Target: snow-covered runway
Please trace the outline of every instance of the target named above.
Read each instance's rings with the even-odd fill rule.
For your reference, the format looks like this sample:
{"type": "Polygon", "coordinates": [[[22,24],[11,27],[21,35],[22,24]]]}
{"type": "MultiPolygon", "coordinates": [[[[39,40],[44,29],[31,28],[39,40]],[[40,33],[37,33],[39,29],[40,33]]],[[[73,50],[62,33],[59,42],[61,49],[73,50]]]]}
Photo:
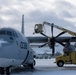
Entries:
{"type": "Polygon", "coordinates": [[[36,59],[36,65],[34,70],[25,70],[23,69],[18,71],[14,71],[10,74],[13,75],[76,75],[76,65],[64,65],[64,67],[59,68],[61,67],[56,67],[58,66],[54,63],[55,61],[55,59],[36,59]]]}

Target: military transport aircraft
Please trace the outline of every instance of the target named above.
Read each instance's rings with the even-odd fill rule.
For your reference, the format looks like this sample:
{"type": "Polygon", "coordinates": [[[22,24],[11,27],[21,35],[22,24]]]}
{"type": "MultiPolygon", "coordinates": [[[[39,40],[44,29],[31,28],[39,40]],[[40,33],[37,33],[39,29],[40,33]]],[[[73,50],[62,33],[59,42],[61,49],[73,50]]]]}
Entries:
{"type": "Polygon", "coordinates": [[[24,35],[24,14],[22,17],[22,33],[21,33],[18,31],[14,29],[10,28],[1,28],[0,31],[0,73],[3,74],[4,74],[5,71],[6,73],[6,75],[9,75],[9,70],[10,68],[16,66],[14,67],[21,65],[25,66],[28,65],[28,67],[33,68],[34,68],[35,63],[33,50],[32,49],[30,45],[29,44],[28,40],[24,35]]]}
{"type": "MultiPolygon", "coordinates": [[[[47,43],[49,47],[53,49],[52,51],[53,51],[52,53],[54,54],[54,47],[56,42],[61,44],[61,45],[65,46],[66,45],[62,42],[66,42],[67,40],[71,40],[71,42],[76,42],[76,37],[58,37],[61,35],[65,33],[66,32],[67,32],[73,35],[76,35],[76,33],[73,32],[55,25],[48,23],[48,25],[51,25],[52,37],[50,37],[46,35],[41,31],[43,29],[41,28],[42,24],[41,25],[39,28],[40,32],[39,30],[39,33],[36,27],[35,31],[37,33],[43,34],[42,35],[46,37],[26,37],[24,34],[24,14],[22,17],[22,31],[21,33],[18,31],[12,28],[1,28],[0,31],[0,70],[2,75],[5,71],[6,73],[6,75],[9,75],[9,70],[11,67],[15,67],[21,65],[25,66],[27,65],[29,67],[34,68],[35,63],[33,51],[30,45],[30,43],[46,43],[38,47],[42,47],[46,45],[47,43]],[[53,27],[55,27],[62,30],[64,31],[62,32],[55,37],[53,35],[53,27]]],[[[43,24],[47,23],[48,22],[44,22],[43,24]]]]}

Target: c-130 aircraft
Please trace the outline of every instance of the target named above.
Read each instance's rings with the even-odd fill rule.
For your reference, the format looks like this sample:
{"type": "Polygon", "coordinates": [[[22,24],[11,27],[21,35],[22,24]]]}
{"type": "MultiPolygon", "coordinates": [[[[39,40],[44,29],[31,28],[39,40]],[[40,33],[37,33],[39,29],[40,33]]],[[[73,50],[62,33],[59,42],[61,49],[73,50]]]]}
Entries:
{"type": "Polygon", "coordinates": [[[55,37],[53,35],[53,27],[54,25],[49,24],[47,25],[51,25],[52,29],[51,27],[52,35],[52,37],[50,37],[46,35],[42,32],[37,32],[35,33],[39,33],[43,35],[44,36],[46,37],[25,37],[24,32],[24,15],[22,15],[22,31],[21,33],[18,31],[12,28],[1,28],[0,31],[0,68],[1,74],[5,74],[4,73],[6,70],[6,75],[9,75],[9,70],[11,67],[15,67],[21,65],[25,66],[27,65],[32,68],[34,68],[35,63],[33,51],[30,45],[30,43],[46,43],[38,47],[42,47],[46,45],[47,43],[49,47],[52,48],[52,52],[54,55],[54,47],[56,42],[62,44],[60,45],[66,46],[62,43],[65,42],[66,42],[66,41],[71,39],[71,42],[76,42],[76,37],[58,37],[61,35],[65,33],[66,32],[71,33],[75,35],[76,35],[76,33],[75,33],[71,31],[66,30],[68,29],[64,29],[62,28],[57,26],[57,28],[61,29],[62,30],[64,31],[62,32],[55,37]]]}
{"type": "Polygon", "coordinates": [[[2,74],[6,73],[6,75],[9,75],[10,74],[9,70],[11,67],[15,67],[21,65],[25,66],[26,68],[26,65],[31,68],[33,69],[35,64],[34,55],[34,53],[30,45],[29,44],[28,40],[24,35],[24,15],[22,15],[22,33],[21,33],[18,31],[14,29],[10,28],[1,28],[0,31],[0,73],[2,74]]]}

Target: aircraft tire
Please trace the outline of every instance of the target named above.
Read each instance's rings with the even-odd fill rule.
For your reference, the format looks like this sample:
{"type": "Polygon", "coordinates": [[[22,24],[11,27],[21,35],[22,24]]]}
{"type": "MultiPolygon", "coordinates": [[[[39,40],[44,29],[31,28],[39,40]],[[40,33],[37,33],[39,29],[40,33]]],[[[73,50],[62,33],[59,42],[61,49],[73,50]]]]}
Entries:
{"type": "Polygon", "coordinates": [[[36,65],[36,61],[34,59],[34,67],[36,65]]]}
{"type": "Polygon", "coordinates": [[[9,67],[7,67],[6,70],[6,75],[10,75],[9,67]]]}
{"type": "Polygon", "coordinates": [[[34,69],[34,64],[33,63],[29,65],[31,69],[34,69]]]}
{"type": "Polygon", "coordinates": [[[4,68],[2,67],[0,67],[0,74],[4,74],[4,68]]]}
{"type": "Polygon", "coordinates": [[[33,63],[29,65],[31,69],[34,69],[34,67],[36,63],[35,59],[33,63]]]}

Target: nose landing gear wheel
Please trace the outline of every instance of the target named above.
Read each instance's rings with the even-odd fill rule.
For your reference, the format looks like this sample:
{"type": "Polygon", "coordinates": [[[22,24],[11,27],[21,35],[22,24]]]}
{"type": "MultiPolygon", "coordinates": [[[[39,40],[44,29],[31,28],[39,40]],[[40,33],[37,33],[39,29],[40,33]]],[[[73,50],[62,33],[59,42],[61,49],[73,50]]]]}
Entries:
{"type": "Polygon", "coordinates": [[[9,68],[8,66],[6,69],[6,75],[10,75],[9,68]]]}
{"type": "Polygon", "coordinates": [[[2,67],[0,67],[0,74],[4,74],[4,68],[2,67]]]}

